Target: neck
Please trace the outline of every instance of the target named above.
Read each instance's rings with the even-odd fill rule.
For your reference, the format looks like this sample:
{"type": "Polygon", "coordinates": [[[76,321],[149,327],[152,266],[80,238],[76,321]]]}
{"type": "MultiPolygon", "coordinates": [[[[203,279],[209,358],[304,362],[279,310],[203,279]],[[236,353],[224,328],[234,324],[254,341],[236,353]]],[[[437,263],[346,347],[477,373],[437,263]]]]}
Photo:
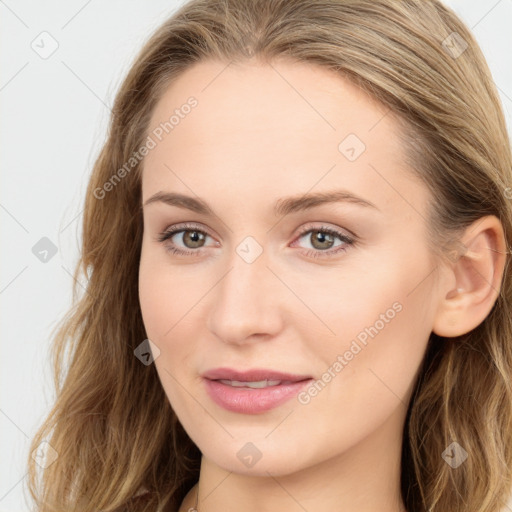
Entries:
{"type": "Polygon", "coordinates": [[[341,454],[287,474],[273,474],[270,467],[265,475],[240,474],[225,470],[203,455],[198,485],[194,486],[185,499],[179,512],[189,512],[192,507],[199,512],[240,512],[256,512],[260,511],[275,512],[283,510],[317,512],[339,511],[358,512],[406,512],[400,494],[400,471],[402,436],[396,434],[396,417],[391,417],[381,429],[341,454]]]}

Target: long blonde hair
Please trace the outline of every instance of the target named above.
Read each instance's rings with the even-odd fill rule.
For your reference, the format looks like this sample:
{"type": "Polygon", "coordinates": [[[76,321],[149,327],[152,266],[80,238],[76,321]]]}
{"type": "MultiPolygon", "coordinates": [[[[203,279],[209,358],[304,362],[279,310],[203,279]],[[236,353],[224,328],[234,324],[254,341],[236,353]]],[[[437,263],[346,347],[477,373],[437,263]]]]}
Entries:
{"type": "MultiPolygon", "coordinates": [[[[150,511],[177,510],[188,489],[198,480],[200,452],[180,425],[163,390],[154,365],[145,366],[133,355],[136,348],[146,337],[138,299],[138,270],[143,229],[141,206],[141,160],[106,193],[98,194],[144,143],[154,105],[174,79],[194,63],[208,59],[242,63],[254,55],[265,63],[280,57],[322,66],[346,77],[384,105],[397,120],[410,168],[433,194],[429,220],[430,247],[441,258],[447,258],[463,228],[486,214],[496,215],[502,222],[508,247],[512,236],[512,212],[510,201],[512,160],[510,143],[499,97],[483,54],[470,31],[452,11],[436,0],[192,0],[184,5],[153,34],[137,57],[115,99],[107,140],[94,165],[85,200],[82,253],[74,274],[77,280],[87,278],[87,290],[79,298],[75,284],[72,307],[53,339],[52,351],[57,399],[32,441],[29,456],[29,490],[40,512],[133,510],[150,511]],[[43,470],[30,455],[45,440],[58,457],[43,470]],[[135,499],[141,488],[149,492],[135,499]]],[[[512,488],[512,279],[508,255],[500,293],[488,317],[473,331],[454,339],[431,335],[404,426],[401,478],[402,497],[409,512],[499,512],[512,488]],[[442,452],[455,440],[470,454],[456,471],[443,460],[442,452]]]]}

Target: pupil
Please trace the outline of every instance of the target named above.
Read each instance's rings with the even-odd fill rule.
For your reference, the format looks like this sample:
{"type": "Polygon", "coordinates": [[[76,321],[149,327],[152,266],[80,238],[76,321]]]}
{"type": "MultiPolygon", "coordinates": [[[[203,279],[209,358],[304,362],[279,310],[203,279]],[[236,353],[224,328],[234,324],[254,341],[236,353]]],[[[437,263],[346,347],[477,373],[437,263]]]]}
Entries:
{"type": "Polygon", "coordinates": [[[202,238],[202,234],[196,231],[187,231],[185,235],[185,237],[192,246],[195,247],[193,244],[200,242],[202,238]]]}
{"type": "Polygon", "coordinates": [[[326,247],[324,246],[319,248],[328,248],[332,245],[332,241],[333,240],[329,241],[326,239],[331,237],[331,235],[318,231],[317,231],[314,238],[318,244],[323,244],[327,243],[329,245],[326,247]]]}

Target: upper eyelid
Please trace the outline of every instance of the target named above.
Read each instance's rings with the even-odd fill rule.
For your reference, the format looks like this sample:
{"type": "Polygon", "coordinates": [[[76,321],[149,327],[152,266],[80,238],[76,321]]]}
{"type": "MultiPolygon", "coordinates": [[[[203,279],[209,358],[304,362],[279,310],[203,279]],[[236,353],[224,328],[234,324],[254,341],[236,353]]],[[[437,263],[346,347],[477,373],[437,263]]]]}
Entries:
{"type": "Polygon", "coordinates": [[[178,225],[173,225],[166,228],[160,234],[172,233],[174,235],[184,231],[191,231],[195,230],[198,231],[203,232],[208,236],[215,238],[210,232],[210,231],[199,224],[176,224],[178,225]]]}

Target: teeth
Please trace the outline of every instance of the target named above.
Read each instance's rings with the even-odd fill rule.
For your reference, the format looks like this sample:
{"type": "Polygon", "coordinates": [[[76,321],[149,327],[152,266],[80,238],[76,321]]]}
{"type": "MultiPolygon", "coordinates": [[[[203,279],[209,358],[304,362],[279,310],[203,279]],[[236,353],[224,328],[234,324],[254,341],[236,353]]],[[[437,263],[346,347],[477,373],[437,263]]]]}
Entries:
{"type": "Polygon", "coordinates": [[[247,382],[232,380],[224,380],[222,379],[218,382],[235,387],[263,388],[270,386],[275,386],[279,385],[283,381],[277,380],[265,380],[259,381],[247,382]]]}

